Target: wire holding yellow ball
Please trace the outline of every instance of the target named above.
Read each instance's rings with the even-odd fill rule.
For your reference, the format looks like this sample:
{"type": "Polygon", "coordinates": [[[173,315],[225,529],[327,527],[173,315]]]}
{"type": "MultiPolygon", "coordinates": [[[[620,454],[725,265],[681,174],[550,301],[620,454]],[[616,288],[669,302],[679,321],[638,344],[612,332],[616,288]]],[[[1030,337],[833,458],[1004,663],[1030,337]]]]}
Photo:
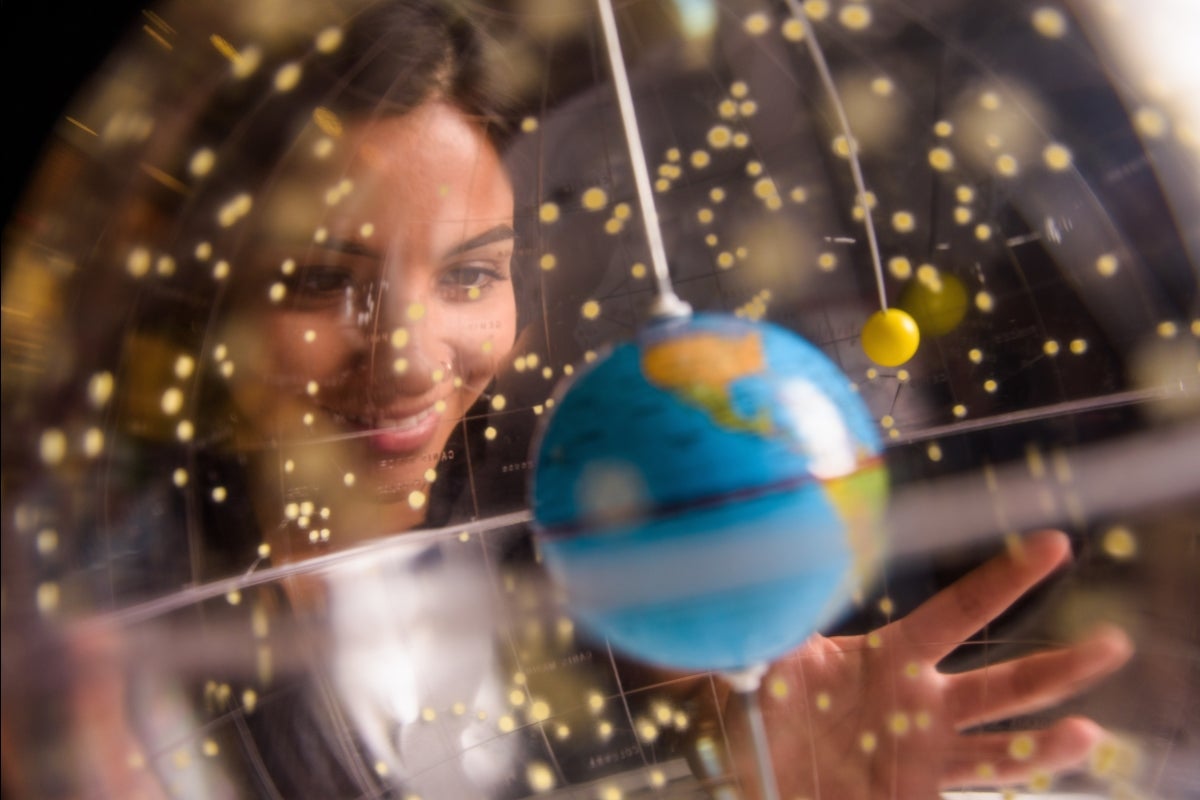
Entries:
{"type": "Polygon", "coordinates": [[[898,308],[891,308],[875,312],[868,319],[863,328],[861,338],[864,351],[871,360],[883,367],[891,367],[898,366],[908,361],[917,351],[920,340],[920,332],[916,322],[910,314],[898,308]]]}

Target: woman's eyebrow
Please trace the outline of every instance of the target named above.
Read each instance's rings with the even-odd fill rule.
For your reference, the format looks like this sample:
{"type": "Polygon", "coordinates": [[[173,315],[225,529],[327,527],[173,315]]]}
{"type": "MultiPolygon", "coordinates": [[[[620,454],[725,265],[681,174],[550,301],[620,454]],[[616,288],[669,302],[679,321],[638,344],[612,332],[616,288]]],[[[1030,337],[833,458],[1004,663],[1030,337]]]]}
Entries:
{"type": "Polygon", "coordinates": [[[445,253],[445,257],[461,254],[486,245],[515,238],[515,231],[509,224],[500,224],[453,246],[445,253]]]}
{"type": "Polygon", "coordinates": [[[329,236],[319,246],[323,248],[337,251],[348,255],[363,256],[380,260],[381,255],[378,251],[356,240],[329,236]]]}

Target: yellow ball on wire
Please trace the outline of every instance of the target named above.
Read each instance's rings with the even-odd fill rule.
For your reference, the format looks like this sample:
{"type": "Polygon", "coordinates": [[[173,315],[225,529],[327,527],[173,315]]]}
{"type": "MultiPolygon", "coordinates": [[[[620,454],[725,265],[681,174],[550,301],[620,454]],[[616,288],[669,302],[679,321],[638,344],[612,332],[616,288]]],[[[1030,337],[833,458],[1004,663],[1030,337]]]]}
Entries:
{"type": "Polygon", "coordinates": [[[911,315],[899,308],[890,308],[873,313],[864,325],[861,336],[863,349],[870,359],[879,365],[885,367],[898,366],[910,360],[917,350],[920,340],[920,334],[917,324],[911,315]]]}

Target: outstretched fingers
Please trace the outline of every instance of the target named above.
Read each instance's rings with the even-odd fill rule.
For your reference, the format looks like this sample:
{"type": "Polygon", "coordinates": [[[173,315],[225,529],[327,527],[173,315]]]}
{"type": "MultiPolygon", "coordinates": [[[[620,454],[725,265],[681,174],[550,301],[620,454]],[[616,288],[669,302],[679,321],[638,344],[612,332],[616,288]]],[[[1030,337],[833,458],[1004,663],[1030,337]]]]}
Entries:
{"type": "Polygon", "coordinates": [[[1121,667],[1133,653],[1132,643],[1124,632],[1112,626],[1104,626],[1084,640],[1069,646],[1036,654],[946,677],[947,705],[955,725],[959,730],[1048,708],[1079,693],[1121,667]]]}
{"type": "Polygon", "coordinates": [[[940,661],[960,644],[1001,614],[1018,599],[1070,557],[1070,545],[1067,536],[1059,531],[1041,531],[1025,538],[1006,552],[986,562],[931,598],[902,620],[894,623],[903,639],[918,649],[923,659],[930,663],[940,661]]]}
{"type": "Polygon", "coordinates": [[[996,786],[1031,782],[1040,774],[1048,775],[1078,767],[1087,759],[1093,748],[1105,738],[1105,731],[1091,720],[1081,717],[1068,717],[1045,729],[1010,733],[993,733],[962,736],[948,754],[941,781],[943,788],[977,786],[996,786]]]}

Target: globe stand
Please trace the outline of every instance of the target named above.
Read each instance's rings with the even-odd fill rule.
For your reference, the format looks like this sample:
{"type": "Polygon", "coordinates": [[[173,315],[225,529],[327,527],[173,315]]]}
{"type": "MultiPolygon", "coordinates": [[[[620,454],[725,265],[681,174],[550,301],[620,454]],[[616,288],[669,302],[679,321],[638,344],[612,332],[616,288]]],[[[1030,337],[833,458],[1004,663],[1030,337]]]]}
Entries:
{"type": "Polygon", "coordinates": [[[762,680],[768,669],[768,665],[760,664],[739,670],[722,673],[738,697],[745,711],[750,732],[761,789],[762,800],[779,800],[779,796],[761,704],[758,693],[762,680]]]}

